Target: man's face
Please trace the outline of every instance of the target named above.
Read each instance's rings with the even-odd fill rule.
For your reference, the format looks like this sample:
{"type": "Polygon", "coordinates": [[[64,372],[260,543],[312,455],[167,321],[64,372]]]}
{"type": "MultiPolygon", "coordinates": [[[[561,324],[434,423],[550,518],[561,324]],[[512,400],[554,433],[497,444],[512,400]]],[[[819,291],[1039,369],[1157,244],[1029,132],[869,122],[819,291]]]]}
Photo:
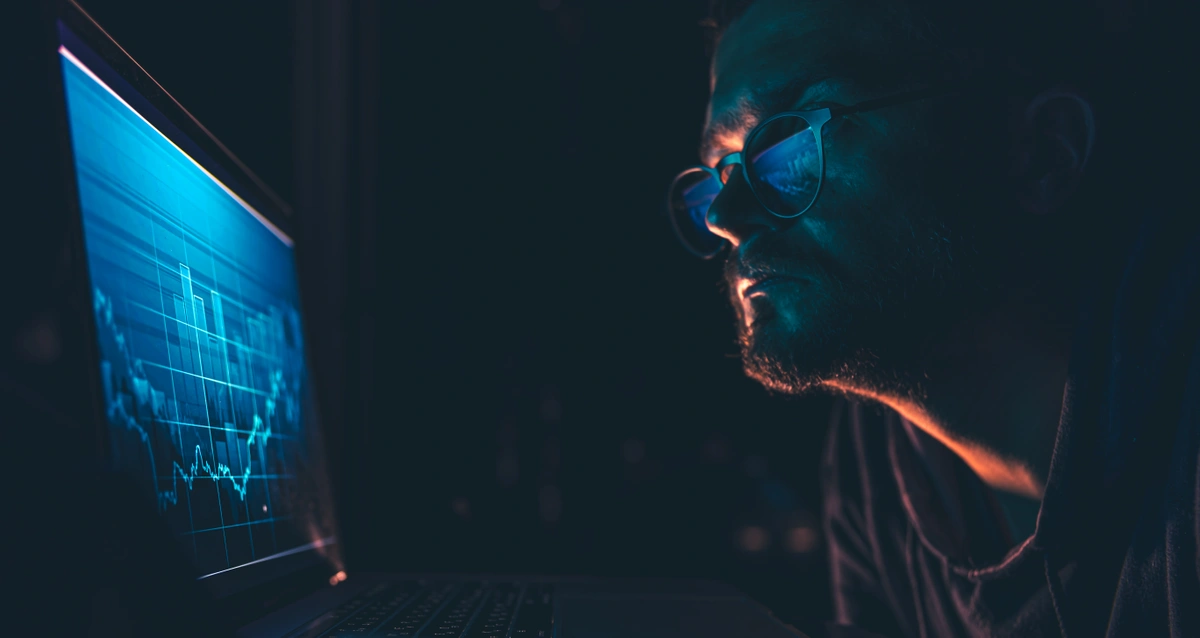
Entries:
{"type": "MultiPolygon", "coordinates": [[[[746,372],[771,389],[795,393],[822,384],[880,386],[913,369],[946,330],[963,323],[995,291],[1006,251],[1020,252],[1016,230],[1001,212],[1004,191],[995,176],[1003,176],[1003,118],[965,97],[949,95],[834,119],[824,127],[825,175],[819,198],[805,214],[791,221],[774,217],[760,206],[738,171],[710,208],[709,228],[734,244],[726,268],[728,290],[737,315],[746,372]],[[745,296],[745,288],[768,275],[779,279],[745,296]]],[[[713,60],[713,85],[703,151],[708,166],[740,147],[753,126],[776,112],[853,104],[922,87],[921,80],[904,78],[915,70],[918,47],[905,42],[904,30],[884,8],[887,0],[850,2],[759,0],[722,37],[713,60]]]]}

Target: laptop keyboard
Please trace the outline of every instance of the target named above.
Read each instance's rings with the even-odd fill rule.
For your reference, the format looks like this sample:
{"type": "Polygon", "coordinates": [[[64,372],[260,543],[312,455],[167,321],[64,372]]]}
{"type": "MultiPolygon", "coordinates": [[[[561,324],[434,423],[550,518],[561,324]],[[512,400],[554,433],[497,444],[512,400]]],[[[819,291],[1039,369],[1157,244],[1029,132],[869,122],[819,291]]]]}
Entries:
{"type": "Polygon", "coordinates": [[[436,583],[411,581],[382,583],[318,617],[294,634],[292,638],[316,638],[358,636],[373,636],[389,638],[444,637],[463,638],[550,638],[553,634],[553,588],[550,584],[496,583],[436,583]]]}

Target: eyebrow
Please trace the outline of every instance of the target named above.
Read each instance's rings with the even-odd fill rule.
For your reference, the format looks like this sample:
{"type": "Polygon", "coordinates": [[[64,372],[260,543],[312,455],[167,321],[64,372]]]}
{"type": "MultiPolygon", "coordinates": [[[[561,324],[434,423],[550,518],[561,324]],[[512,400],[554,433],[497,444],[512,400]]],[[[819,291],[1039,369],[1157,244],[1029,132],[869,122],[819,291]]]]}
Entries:
{"type": "Polygon", "coordinates": [[[719,141],[724,138],[738,137],[748,132],[757,121],[761,120],[764,114],[771,114],[788,109],[808,91],[827,79],[817,79],[813,74],[806,74],[791,79],[785,82],[757,87],[740,100],[738,106],[722,113],[708,125],[702,135],[698,153],[703,162],[716,161],[733,150],[719,141]]]}

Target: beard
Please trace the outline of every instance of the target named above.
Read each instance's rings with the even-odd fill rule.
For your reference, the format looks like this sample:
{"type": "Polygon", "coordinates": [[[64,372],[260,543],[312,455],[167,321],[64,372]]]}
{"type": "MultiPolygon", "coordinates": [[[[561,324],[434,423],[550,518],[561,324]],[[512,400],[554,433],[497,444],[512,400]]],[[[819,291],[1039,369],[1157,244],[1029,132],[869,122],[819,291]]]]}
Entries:
{"type": "Polygon", "coordinates": [[[778,234],[761,236],[744,254],[734,253],[726,263],[725,280],[737,317],[738,337],[744,373],[771,391],[795,396],[818,390],[841,392],[850,387],[875,393],[919,395],[922,360],[936,348],[938,338],[980,304],[991,288],[978,267],[982,261],[973,233],[956,232],[939,220],[909,221],[909,242],[889,240],[871,248],[872,264],[849,271],[818,250],[790,245],[778,234]],[[799,261],[811,267],[802,290],[793,295],[779,294],[754,306],[750,323],[736,289],[737,277],[749,267],[787,273],[786,264],[799,261]]]}

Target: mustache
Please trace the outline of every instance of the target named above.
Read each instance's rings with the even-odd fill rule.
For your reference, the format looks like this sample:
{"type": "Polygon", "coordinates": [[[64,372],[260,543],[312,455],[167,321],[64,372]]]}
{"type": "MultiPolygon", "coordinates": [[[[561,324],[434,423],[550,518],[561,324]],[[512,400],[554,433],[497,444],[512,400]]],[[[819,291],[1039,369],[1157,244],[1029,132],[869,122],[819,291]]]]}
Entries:
{"type": "Polygon", "coordinates": [[[786,242],[780,234],[772,233],[764,233],[755,236],[729,253],[724,265],[724,282],[730,294],[735,294],[737,282],[742,279],[759,279],[775,276],[796,276],[795,267],[798,263],[825,270],[822,259],[805,246],[786,242]]]}

